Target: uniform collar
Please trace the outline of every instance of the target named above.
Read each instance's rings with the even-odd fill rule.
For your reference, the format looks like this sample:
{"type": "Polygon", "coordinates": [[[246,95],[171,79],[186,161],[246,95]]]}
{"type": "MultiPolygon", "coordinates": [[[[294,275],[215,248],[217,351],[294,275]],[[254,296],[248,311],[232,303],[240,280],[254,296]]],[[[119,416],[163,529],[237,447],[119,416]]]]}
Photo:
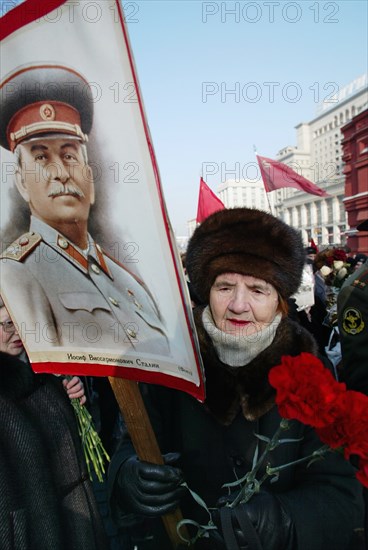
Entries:
{"type": "Polygon", "coordinates": [[[86,256],[81,249],[74,244],[62,234],[40,220],[32,216],[31,217],[30,231],[40,234],[44,242],[45,242],[59,254],[65,258],[84,273],[87,274],[88,272],[89,261],[91,261],[99,266],[111,279],[113,278],[106,264],[103,252],[99,244],[94,241],[90,234],[88,234],[88,241],[89,245],[88,256],[86,256]]]}

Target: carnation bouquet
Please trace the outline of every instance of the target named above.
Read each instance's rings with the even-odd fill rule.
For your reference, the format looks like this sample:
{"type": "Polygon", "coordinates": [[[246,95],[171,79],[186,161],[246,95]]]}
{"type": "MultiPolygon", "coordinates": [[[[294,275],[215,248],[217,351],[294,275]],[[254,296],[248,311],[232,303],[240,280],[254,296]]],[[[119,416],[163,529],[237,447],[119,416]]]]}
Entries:
{"type": "MultiPolygon", "coordinates": [[[[271,475],[276,482],[280,471],[291,466],[305,462],[308,466],[331,452],[341,453],[347,460],[354,459],[358,466],[356,476],[363,486],[368,487],[368,397],[359,392],[347,390],[345,383],[339,383],[318,358],[309,353],[302,353],[297,356],[283,356],[280,365],[273,367],[269,374],[269,382],[276,390],[276,403],[282,419],[279,427],[271,439],[259,434],[254,435],[266,444],[260,457],[254,456],[252,469],[242,478],[223,486],[232,490],[237,488],[238,492],[233,500],[226,505],[232,508],[247,501],[260,490],[262,483],[271,475]],[[269,454],[280,445],[294,441],[281,436],[288,430],[290,423],[296,420],[314,428],[322,444],[310,455],[289,463],[270,468],[268,461],[269,454]],[[260,479],[258,475],[262,466],[265,472],[260,479]]],[[[177,526],[179,537],[191,546],[200,536],[206,536],[207,531],[216,529],[211,512],[201,498],[187,487],[191,494],[198,504],[208,512],[209,520],[208,525],[201,525],[191,520],[182,520],[177,526]],[[196,535],[190,541],[180,533],[181,525],[194,525],[197,529],[196,535]]]]}
{"type": "Polygon", "coordinates": [[[350,273],[350,267],[347,261],[347,256],[344,250],[335,248],[333,249],[329,249],[324,252],[325,258],[325,264],[321,267],[320,271],[324,278],[327,285],[337,288],[341,288],[342,285],[350,273]]]}
{"type": "MultiPolygon", "coordinates": [[[[93,481],[93,472],[94,472],[99,482],[104,482],[105,467],[105,463],[109,462],[110,458],[103,445],[94,425],[93,419],[86,406],[81,404],[79,398],[72,398],[71,402],[76,418],[85,460],[87,467],[90,480],[93,481]]],[[[64,377],[69,381],[72,377],[68,375],[64,377]]]]}
{"type": "Polygon", "coordinates": [[[319,270],[326,284],[327,303],[326,305],[328,314],[326,318],[325,323],[331,326],[337,325],[337,298],[339,291],[346,279],[351,273],[351,267],[347,260],[347,256],[344,250],[337,248],[330,248],[319,253],[317,265],[322,263],[319,270]]]}
{"type": "Polygon", "coordinates": [[[269,377],[270,384],[276,389],[276,402],[281,416],[287,419],[295,419],[314,428],[324,446],[318,450],[324,454],[331,451],[341,452],[348,461],[353,457],[358,457],[358,470],[356,476],[364,486],[368,487],[368,397],[360,392],[347,390],[345,383],[338,382],[331,373],[318,358],[308,353],[303,353],[298,357],[284,356],[280,365],[270,370],[269,377]]]}

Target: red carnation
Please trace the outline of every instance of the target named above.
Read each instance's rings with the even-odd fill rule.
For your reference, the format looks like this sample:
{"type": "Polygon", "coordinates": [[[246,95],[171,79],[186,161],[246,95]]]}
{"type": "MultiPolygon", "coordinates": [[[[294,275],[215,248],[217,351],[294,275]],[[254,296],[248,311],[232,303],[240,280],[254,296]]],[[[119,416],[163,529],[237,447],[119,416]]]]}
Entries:
{"type": "Polygon", "coordinates": [[[348,392],[341,393],[334,409],[334,416],[331,423],[320,427],[316,427],[316,432],[322,442],[334,449],[345,447],[349,439],[349,425],[346,421],[347,403],[346,397],[348,392]]]}
{"type": "Polygon", "coordinates": [[[276,400],[281,416],[288,419],[296,419],[315,428],[317,434],[323,443],[327,446],[324,451],[332,449],[337,450],[343,450],[346,460],[354,455],[359,457],[359,468],[356,477],[364,486],[368,487],[368,397],[360,392],[348,391],[345,384],[337,382],[331,373],[318,358],[308,353],[303,353],[298,356],[283,356],[280,365],[273,368],[269,374],[269,382],[276,390],[276,400]]]}
{"type": "Polygon", "coordinates": [[[351,455],[357,455],[368,461],[368,396],[367,396],[360,392],[352,391],[347,391],[345,398],[345,413],[341,421],[344,430],[347,435],[345,445],[345,457],[347,458],[351,455]]]}
{"type": "Polygon", "coordinates": [[[335,259],[333,260],[346,262],[347,256],[344,250],[340,249],[335,249],[334,251],[333,258],[335,259]]]}
{"type": "Polygon", "coordinates": [[[344,447],[344,454],[347,460],[351,455],[356,455],[368,461],[368,397],[361,392],[347,391],[339,397],[339,409],[335,408],[336,416],[332,425],[319,428],[316,431],[322,442],[328,445],[332,448],[344,447]]]}
{"type": "Polygon", "coordinates": [[[337,416],[341,416],[341,399],[346,391],[345,384],[337,382],[331,373],[318,358],[309,353],[303,353],[298,356],[282,356],[281,365],[272,368],[269,374],[270,384],[277,390],[276,401],[281,416],[290,419],[296,419],[311,426],[321,428],[331,424],[337,416]]]}

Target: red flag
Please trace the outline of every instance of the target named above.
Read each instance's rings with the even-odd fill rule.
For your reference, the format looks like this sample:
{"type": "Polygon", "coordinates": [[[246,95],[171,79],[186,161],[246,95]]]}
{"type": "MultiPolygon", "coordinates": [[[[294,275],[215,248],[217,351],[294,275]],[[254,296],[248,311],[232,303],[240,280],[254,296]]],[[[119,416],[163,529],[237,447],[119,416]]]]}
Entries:
{"type": "Polygon", "coordinates": [[[310,241],[310,247],[315,249],[316,253],[318,253],[318,248],[313,238],[311,238],[310,241]]]}
{"type": "Polygon", "coordinates": [[[225,207],[221,200],[215,195],[202,178],[201,177],[200,182],[199,198],[198,203],[197,215],[196,219],[197,223],[201,223],[211,214],[215,212],[220,210],[225,209],[225,207]]]}
{"type": "Polygon", "coordinates": [[[274,190],[286,187],[291,187],[296,188],[307,193],[325,197],[329,196],[325,191],[317,186],[313,183],[302,176],[283,163],[263,157],[257,155],[263,181],[266,192],[270,192],[274,190]]]}

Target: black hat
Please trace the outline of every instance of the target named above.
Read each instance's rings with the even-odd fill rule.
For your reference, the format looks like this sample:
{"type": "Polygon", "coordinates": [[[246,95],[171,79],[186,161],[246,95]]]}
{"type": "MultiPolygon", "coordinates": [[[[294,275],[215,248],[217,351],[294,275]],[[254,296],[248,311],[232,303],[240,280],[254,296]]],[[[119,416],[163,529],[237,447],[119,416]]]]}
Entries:
{"type": "Polygon", "coordinates": [[[364,221],[357,226],[357,230],[362,231],[368,231],[368,219],[364,221]]]}
{"type": "Polygon", "coordinates": [[[317,252],[315,248],[310,246],[309,246],[305,248],[305,253],[308,254],[316,254],[317,252]]]}
{"type": "Polygon", "coordinates": [[[363,253],[359,253],[355,255],[354,259],[356,262],[360,262],[364,263],[367,259],[367,255],[366,255],[363,253]]]}
{"type": "Polygon", "coordinates": [[[92,126],[93,114],[93,98],[91,89],[87,81],[77,72],[65,66],[45,64],[19,68],[5,78],[0,87],[0,108],[1,112],[0,135],[0,145],[5,148],[14,151],[17,145],[23,141],[42,134],[59,133],[74,136],[83,141],[87,141],[92,126]]]}
{"type": "Polygon", "coordinates": [[[207,218],[195,231],[189,242],[186,257],[186,266],[188,275],[196,293],[204,303],[208,303],[210,290],[217,276],[226,272],[233,272],[260,278],[272,284],[283,298],[287,298],[296,292],[300,284],[305,258],[305,253],[302,240],[299,232],[275,217],[263,211],[245,208],[234,208],[216,212],[207,218]]]}

